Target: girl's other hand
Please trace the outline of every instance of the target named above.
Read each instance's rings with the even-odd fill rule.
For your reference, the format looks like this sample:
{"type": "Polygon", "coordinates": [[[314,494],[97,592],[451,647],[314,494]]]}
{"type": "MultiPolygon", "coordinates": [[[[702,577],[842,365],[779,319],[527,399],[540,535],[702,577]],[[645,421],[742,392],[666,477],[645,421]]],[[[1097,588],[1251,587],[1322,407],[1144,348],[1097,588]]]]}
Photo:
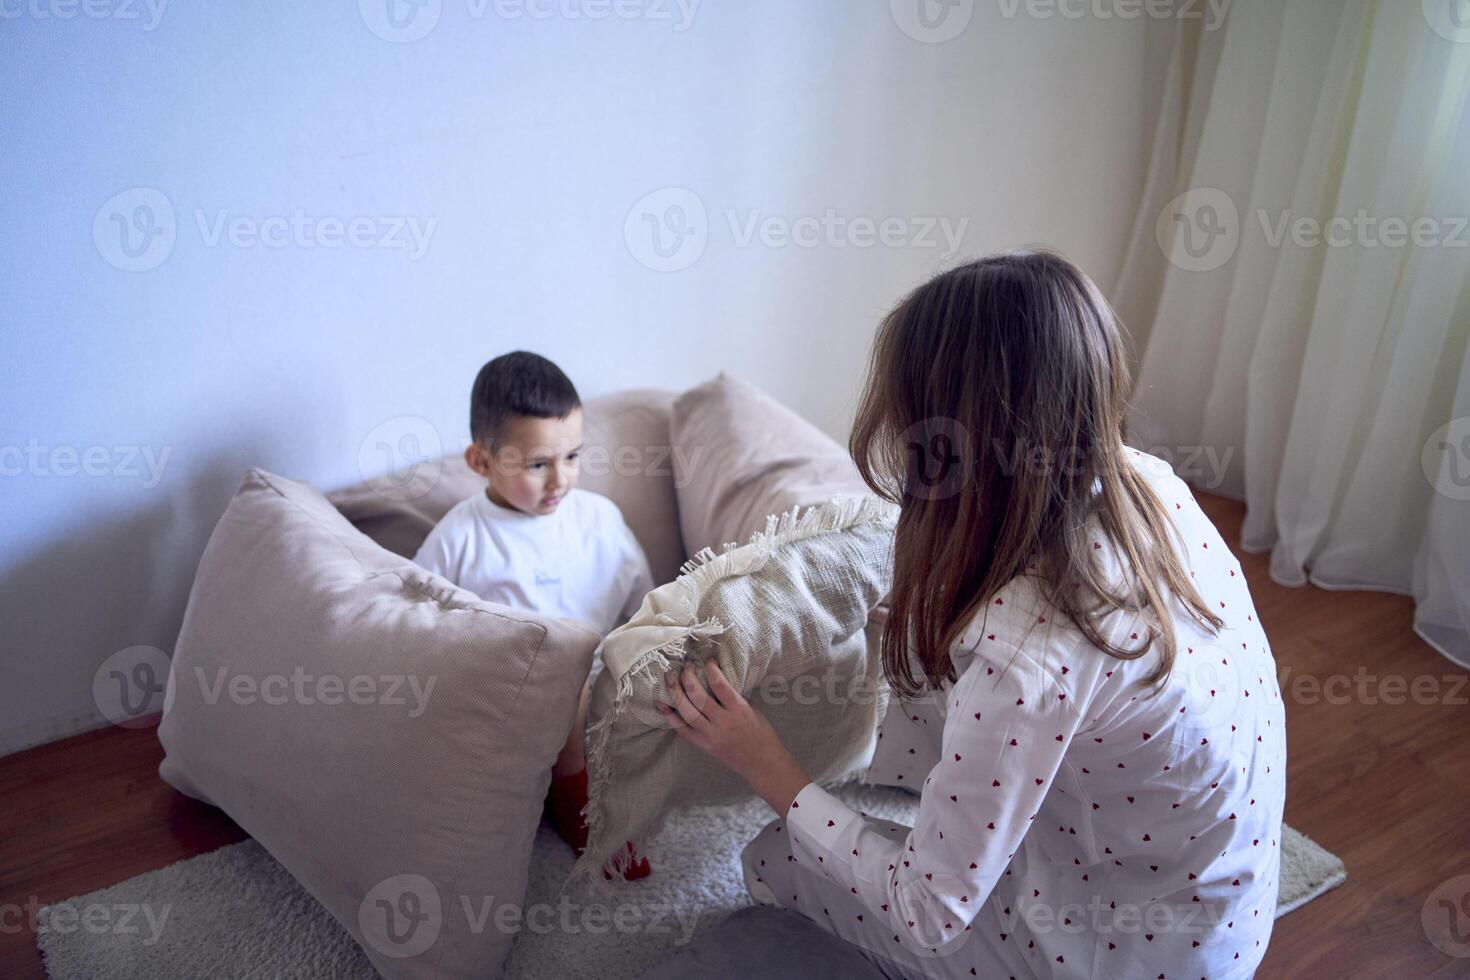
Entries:
{"type": "Polygon", "coordinates": [[[675,706],[659,705],[661,713],[677,733],[742,777],[784,818],[791,801],[810,780],[784,746],[767,720],[729,683],[715,660],[705,662],[705,673],[710,689],[705,691],[692,662],[666,672],[665,681],[675,706]]]}

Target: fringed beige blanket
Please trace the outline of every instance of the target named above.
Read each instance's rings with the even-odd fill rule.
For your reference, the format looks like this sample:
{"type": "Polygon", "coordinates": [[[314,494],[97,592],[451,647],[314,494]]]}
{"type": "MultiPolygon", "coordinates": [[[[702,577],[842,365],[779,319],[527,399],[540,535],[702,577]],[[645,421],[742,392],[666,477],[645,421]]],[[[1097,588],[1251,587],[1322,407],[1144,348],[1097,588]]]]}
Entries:
{"type": "Polygon", "coordinates": [[[682,806],[729,804],[752,796],[745,782],[671,730],[655,705],[670,702],[661,677],[668,668],[692,659],[700,665],[713,656],[727,677],[768,720],[809,775],[822,782],[840,779],[866,767],[889,699],[877,650],[877,624],[868,619],[890,588],[895,509],[875,498],[835,498],[821,505],[769,517],[765,528],[744,545],[726,544],[720,555],[707,547],[684,564],[680,578],[649,593],[633,619],[607,636],[600,647],[603,669],[593,689],[587,734],[590,777],[589,844],[573,873],[600,883],[602,867],[618,867],[626,856],[625,841],[633,841],[657,863],[655,834],[671,810],[682,806]]]}

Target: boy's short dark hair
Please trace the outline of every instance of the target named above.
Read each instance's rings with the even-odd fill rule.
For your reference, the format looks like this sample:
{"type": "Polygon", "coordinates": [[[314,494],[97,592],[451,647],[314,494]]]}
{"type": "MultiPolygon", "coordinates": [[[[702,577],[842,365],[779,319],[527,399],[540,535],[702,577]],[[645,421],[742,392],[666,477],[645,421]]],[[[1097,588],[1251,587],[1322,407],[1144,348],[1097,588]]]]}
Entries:
{"type": "Polygon", "coordinates": [[[515,416],[529,416],[539,418],[564,418],[582,405],[577,391],[567,376],[550,360],[529,351],[513,351],[490,360],[478,372],[472,388],[470,414],[470,427],[472,439],[492,447],[506,421],[515,416]]]}

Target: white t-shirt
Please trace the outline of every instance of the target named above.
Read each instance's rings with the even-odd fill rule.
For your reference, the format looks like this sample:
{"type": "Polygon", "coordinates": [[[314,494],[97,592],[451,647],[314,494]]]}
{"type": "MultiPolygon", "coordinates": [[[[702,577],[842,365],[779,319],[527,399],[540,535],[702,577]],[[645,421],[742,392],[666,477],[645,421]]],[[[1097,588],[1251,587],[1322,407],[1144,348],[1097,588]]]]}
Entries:
{"type": "Polygon", "coordinates": [[[634,614],[653,584],[647,559],[615,503],[603,495],[573,487],[552,514],[534,515],[495,504],[483,490],[455,505],[431,531],[414,558],[415,563],[488,600],[557,617],[578,620],[605,635],[634,614]]]}

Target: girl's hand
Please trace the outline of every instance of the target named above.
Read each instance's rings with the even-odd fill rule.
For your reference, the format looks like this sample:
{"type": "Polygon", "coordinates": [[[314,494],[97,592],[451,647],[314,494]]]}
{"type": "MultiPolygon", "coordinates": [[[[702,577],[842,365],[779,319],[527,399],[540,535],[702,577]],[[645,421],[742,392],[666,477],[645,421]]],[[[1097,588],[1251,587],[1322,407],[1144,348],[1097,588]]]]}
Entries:
{"type": "Polygon", "coordinates": [[[728,682],[714,659],[704,663],[710,691],[706,692],[692,663],[670,670],[664,677],[675,707],[659,704],[660,711],[676,732],[738,774],[784,818],[792,800],[811,781],[783,745],[767,720],[728,682]]]}

